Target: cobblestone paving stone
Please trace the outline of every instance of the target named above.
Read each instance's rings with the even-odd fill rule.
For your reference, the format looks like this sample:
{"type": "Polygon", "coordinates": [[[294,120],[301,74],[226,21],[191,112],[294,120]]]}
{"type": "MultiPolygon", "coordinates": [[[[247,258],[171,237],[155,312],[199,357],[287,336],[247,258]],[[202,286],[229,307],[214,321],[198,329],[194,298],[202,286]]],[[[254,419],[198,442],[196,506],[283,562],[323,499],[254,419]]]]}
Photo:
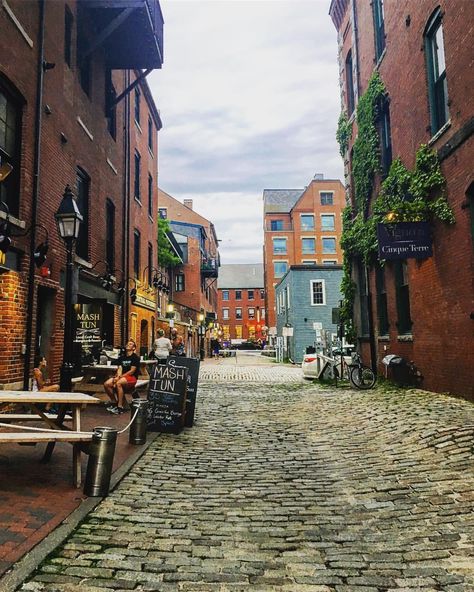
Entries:
{"type": "Polygon", "coordinates": [[[244,369],[238,382],[229,381],[224,371],[222,382],[203,381],[200,386],[195,427],[177,436],[162,435],[116,489],[21,588],[22,592],[108,592],[112,591],[259,592],[470,592],[474,591],[474,406],[464,401],[421,391],[336,391],[311,384],[295,382],[291,373],[280,383],[246,381],[244,369]]]}

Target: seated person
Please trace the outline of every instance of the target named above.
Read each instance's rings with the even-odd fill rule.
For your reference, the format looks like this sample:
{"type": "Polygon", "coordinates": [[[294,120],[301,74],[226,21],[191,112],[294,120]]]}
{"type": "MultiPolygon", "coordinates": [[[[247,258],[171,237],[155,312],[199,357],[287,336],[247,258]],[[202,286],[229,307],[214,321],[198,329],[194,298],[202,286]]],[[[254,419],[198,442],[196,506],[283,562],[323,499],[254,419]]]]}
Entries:
{"type": "Polygon", "coordinates": [[[118,366],[115,376],[107,380],[104,384],[105,391],[111,402],[106,409],[113,414],[121,414],[125,411],[123,406],[124,402],[125,392],[133,392],[139,375],[140,367],[140,360],[136,352],[136,343],[130,338],[125,347],[125,354],[120,357],[117,362],[118,366]]]}
{"type": "Polygon", "coordinates": [[[35,392],[59,392],[59,385],[55,384],[51,384],[51,382],[49,379],[45,379],[44,374],[46,370],[47,362],[44,356],[37,356],[35,359],[33,372],[32,391],[35,392]]]}

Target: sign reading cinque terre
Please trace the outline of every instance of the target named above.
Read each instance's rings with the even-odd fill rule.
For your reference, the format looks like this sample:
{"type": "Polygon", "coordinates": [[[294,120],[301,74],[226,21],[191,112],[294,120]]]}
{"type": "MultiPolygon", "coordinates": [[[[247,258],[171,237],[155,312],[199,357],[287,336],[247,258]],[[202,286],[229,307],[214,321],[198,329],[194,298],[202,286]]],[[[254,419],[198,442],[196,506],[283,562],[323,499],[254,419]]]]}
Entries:
{"type": "Polygon", "coordinates": [[[379,259],[392,260],[412,258],[421,259],[427,258],[432,256],[432,247],[431,228],[429,222],[402,222],[404,223],[384,224],[379,223],[377,226],[378,250],[379,259]]]}

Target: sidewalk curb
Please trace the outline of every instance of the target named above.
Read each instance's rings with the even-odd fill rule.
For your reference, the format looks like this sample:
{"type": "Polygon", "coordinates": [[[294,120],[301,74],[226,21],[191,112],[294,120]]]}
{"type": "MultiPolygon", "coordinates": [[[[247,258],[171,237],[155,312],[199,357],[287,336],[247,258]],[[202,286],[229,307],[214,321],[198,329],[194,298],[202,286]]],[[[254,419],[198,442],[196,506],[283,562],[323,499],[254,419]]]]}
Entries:
{"type": "MultiPolygon", "coordinates": [[[[96,498],[90,497],[83,501],[61,524],[15,564],[0,580],[0,592],[14,592],[31,574],[50,553],[66,539],[69,535],[86,516],[99,505],[104,498],[100,497],[96,498]]],[[[152,433],[147,436],[147,442],[135,450],[112,475],[111,479],[110,490],[114,490],[123,478],[157,438],[162,434],[152,433]]]]}

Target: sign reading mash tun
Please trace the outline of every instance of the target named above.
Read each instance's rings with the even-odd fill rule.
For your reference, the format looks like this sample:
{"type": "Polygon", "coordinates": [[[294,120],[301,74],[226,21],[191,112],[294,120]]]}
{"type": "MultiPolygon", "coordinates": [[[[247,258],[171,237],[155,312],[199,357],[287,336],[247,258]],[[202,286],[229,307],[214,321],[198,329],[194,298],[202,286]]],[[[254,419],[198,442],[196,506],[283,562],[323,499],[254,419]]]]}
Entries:
{"type": "Polygon", "coordinates": [[[188,369],[183,366],[160,365],[158,364],[154,366],[149,384],[147,416],[147,427],[149,431],[163,432],[177,434],[181,431],[184,426],[188,369]]]}
{"type": "Polygon", "coordinates": [[[421,259],[427,258],[432,256],[432,241],[430,224],[427,222],[402,222],[404,223],[386,224],[377,224],[378,254],[380,259],[391,260],[412,258],[421,259]]]}
{"type": "Polygon", "coordinates": [[[186,401],[185,420],[185,427],[192,427],[194,423],[194,419],[199,372],[200,364],[200,360],[195,358],[181,357],[169,357],[167,360],[167,364],[171,366],[183,366],[188,368],[186,401]]]}

